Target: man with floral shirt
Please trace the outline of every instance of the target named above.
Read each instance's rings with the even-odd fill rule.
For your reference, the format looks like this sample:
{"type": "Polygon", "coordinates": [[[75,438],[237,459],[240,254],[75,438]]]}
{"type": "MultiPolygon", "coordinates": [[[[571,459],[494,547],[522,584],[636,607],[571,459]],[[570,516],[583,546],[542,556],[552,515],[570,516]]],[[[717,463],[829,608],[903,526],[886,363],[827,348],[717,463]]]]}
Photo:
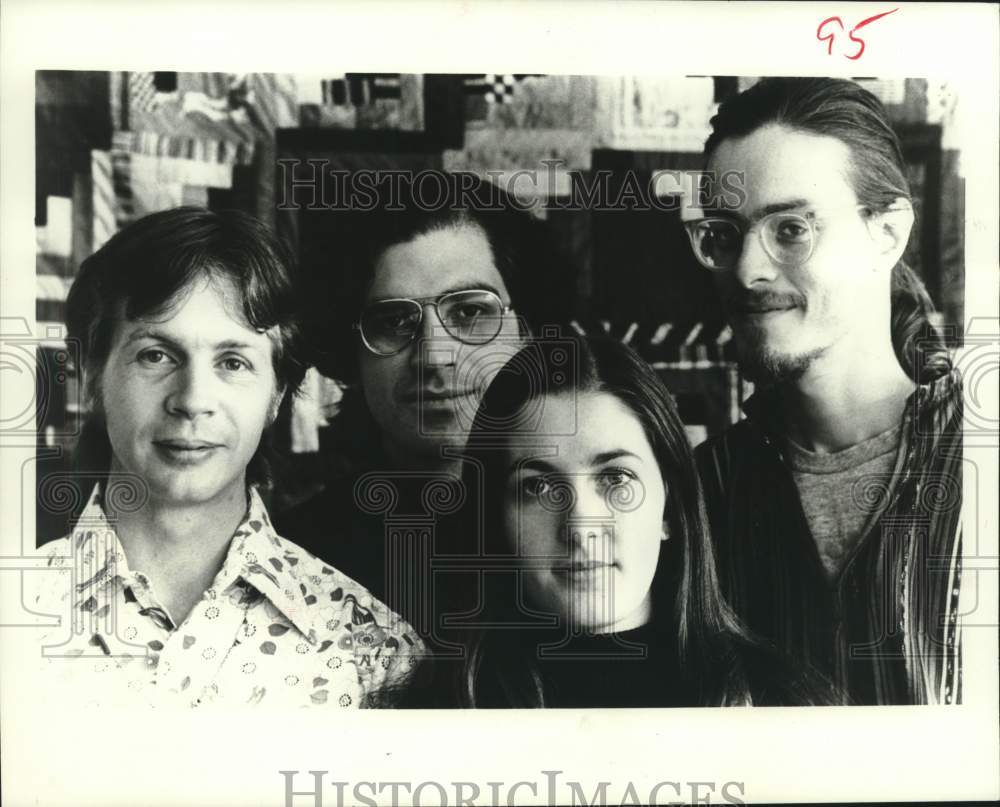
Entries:
{"type": "Polygon", "coordinates": [[[387,701],[386,694],[403,686],[422,646],[408,625],[354,581],[275,533],[257,488],[269,479],[263,440],[285,394],[297,388],[303,374],[292,277],[280,244],[258,223],[243,214],[183,208],[150,215],[124,229],[84,263],[67,300],[68,339],[79,341],[89,414],[78,448],[81,469],[104,474],[70,536],[43,546],[51,568],[35,573],[37,611],[61,616],[60,628],[44,640],[46,667],[65,681],[56,690],[78,702],[104,705],[142,701],[152,704],[358,707],[387,701]]]}

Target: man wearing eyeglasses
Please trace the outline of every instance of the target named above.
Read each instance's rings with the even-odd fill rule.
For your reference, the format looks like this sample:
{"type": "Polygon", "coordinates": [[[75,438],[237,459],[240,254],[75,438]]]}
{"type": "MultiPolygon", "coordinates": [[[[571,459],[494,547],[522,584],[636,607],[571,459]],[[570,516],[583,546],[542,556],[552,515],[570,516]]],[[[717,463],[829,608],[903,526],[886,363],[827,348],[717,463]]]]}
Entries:
{"type": "Polygon", "coordinates": [[[462,447],[486,384],[519,346],[522,334],[505,281],[495,264],[488,237],[479,226],[470,221],[420,234],[406,242],[389,246],[375,262],[373,279],[355,328],[359,338],[358,359],[361,387],[372,416],[381,431],[381,448],[394,468],[458,470],[459,459],[445,450],[462,447]]]}
{"type": "Polygon", "coordinates": [[[322,353],[317,363],[322,373],[348,383],[340,413],[332,421],[329,454],[342,464],[327,481],[324,492],[275,519],[280,528],[326,561],[341,563],[346,572],[414,618],[424,636],[430,627],[420,619],[431,610],[417,570],[410,585],[401,579],[409,573],[399,565],[423,563],[427,550],[420,533],[441,533],[444,513],[432,512],[431,499],[449,512],[461,494],[455,484],[462,471],[461,454],[481,397],[492,378],[534,330],[555,320],[556,303],[569,297],[542,286],[557,278],[545,229],[497,186],[469,176],[440,174],[445,194],[429,200],[416,184],[379,185],[381,205],[357,217],[338,284],[316,300],[325,327],[314,332],[322,353]]]}
{"type": "Polygon", "coordinates": [[[900,146],[877,99],[852,81],[824,79],[767,79],[722,105],[705,148],[709,181],[740,176],[743,191],[736,205],[720,205],[685,224],[697,259],[712,275],[734,334],[741,370],[759,389],[743,406],[748,417],[698,450],[723,588],[731,604],[751,629],[830,677],[843,691],[846,703],[957,703],[960,698],[960,626],[957,615],[961,568],[961,382],[927,317],[933,309],[923,285],[901,260],[914,219],[900,146]]]}

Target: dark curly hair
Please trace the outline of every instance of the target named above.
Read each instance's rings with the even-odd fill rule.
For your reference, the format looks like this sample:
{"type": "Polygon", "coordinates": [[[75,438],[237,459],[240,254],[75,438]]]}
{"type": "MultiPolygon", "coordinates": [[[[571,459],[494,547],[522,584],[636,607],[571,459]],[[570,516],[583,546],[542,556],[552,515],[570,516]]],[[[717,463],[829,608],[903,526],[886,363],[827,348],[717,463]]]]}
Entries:
{"type": "Polygon", "coordinates": [[[531,215],[520,201],[495,184],[467,172],[424,171],[419,173],[389,172],[374,184],[371,198],[363,211],[311,211],[307,214],[316,218],[320,242],[303,246],[302,263],[308,278],[308,324],[313,362],[322,374],[347,384],[339,415],[331,423],[331,444],[347,457],[365,456],[378,444],[377,432],[358,384],[360,339],[353,325],[359,320],[379,257],[388,249],[434,231],[465,226],[477,227],[485,236],[521,325],[535,335],[547,324],[563,325],[569,320],[573,302],[573,291],[565,286],[571,275],[568,258],[556,247],[548,223],[531,215]],[[336,228],[338,243],[325,243],[322,223],[340,215],[348,224],[336,228]],[[422,181],[431,175],[436,178],[437,197],[428,201],[422,181]]]}
{"type": "MultiPolygon", "coordinates": [[[[499,186],[467,172],[422,171],[414,175],[390,173],[374,184],[373,199],[364,211],[353,213],[349,234],[333,249],[317,244],[305,258],[312,275],[320,281],[310,299],[312,306],[310,324],[317,346],[316,365],[323,374],[351,384],[358,380],[358,336],[353,327],[362,312],[378,259],[390,247],[411,241],[422,234],[465,225],[479,228],[488,240],[495,264],[509,292],[514,310],[531,331],[549,322],[562,322],[569,308],[570,296],[559,284],[565,260],[555,249],[546,224],[526,211],[525,206],[499,186]],[[438,195],[431,200],[426,199],[423,180],[430,174],[437,178],[438,195]]],[[[343,213],[323,211],[321,215],[339,215],[343,213]]]]}

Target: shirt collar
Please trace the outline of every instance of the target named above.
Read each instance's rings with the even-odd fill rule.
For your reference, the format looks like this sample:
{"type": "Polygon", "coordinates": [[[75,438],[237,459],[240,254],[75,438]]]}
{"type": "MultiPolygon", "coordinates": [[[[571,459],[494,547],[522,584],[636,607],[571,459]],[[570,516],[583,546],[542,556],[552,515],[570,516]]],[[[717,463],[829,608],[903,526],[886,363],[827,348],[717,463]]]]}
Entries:
{"type": "MultiPolygon", "coordinates": [[[[310,615],[310,592],[295,568],[302,558],[301,550],[280,538],[274,530],[262,500],[256,488],[250,488],[248,495],[249,504],[246,515],[235,531],[221,569],[211,586],[219,594],[241,579],[251,585],[304,634],[310,642],[315,642],[315,632],[310,615]]],[[[127,585],[136,574],[129,569],[124,550],[113,526],[107,519],[101,485],[97,484],[75,525],[71,537],[72,552],[78,569],[82,570],[83,580],[76,586],[78,595],[102,590],[118,577],[127,585]]]]}
{"type": "Polygon", "coordinates": [[[315,641],[315,631],[310,618],[311,604],[316,601],[296,567],[304,558],[302,550],[278,536],[271,523],[265,507],[256,488],[250,488],[248,513],[235,532],[226,558],[213,586],[220,591],[236,580],[241,578],[258,590],[263,595],[311,641],[315,641]]]}
{"type": "Polygon", "coordinates": [[[107,519],[103,506],[103,494],[101,485],[97,484],[93,489],[86,505],[75,523],[71,538],[71,549],[76,567],[80,572],[81,580],[75,585],[78,594],[103,590],[110,583],[117,578],[130,579],[132,574],[129,569],[124,551],[114,528],[107,519]]]}

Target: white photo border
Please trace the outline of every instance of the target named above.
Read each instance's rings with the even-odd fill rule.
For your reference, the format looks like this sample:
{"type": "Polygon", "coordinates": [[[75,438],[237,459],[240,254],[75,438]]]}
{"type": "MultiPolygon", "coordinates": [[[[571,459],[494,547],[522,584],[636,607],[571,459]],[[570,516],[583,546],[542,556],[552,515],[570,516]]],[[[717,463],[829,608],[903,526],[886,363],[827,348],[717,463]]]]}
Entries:
{"type": "MultiPolygon", "coordinates": [[[[515,794],[516,803],[547,803],[547,771],[559,771],[558,782],[578,781],[589,799],[600,781],[611,781],[607,797],[620,804],[631,782],[641,801],[658,782],[679,782],[681,792],[662,788],[661,799],[691,801],[691,783],[715,783],[710,802],[724,804],[723,783],[743,783],[727,792],[747,802],[991,799],[1000,796],[997,675],[997,449],[966,444],[966,457],[977,462],[978,480],[967,480],[966,498],[977,497],[979,523],[965,523],[965,534],[978,536],[978,584],[963,604],[991,625],[966,631],[965,706],[725,710],[609,710],[524,712],[345,712],[335,720],[310,713],[54,714],[17,661],[30,645],[29,632],[4,627],[0,655],[5,804],[287,804],[283,770],[297,771],[295,790],[312,789],[311,770],[326,771],[323,804],[339,804],[335,782],[441,782],[454,798],[454,781],[480,783],[483,804],[491,803],[487,783],[501,781],[500,804],[518,780],[536,784],[515,794]]],[[[977,318],[988,336],[997,339],[998,293],[998,14],[995,5],[939,3],[511,3],[507,2],[231,3],[160,2],[147,4],[6,1],[2,11],[0,150],[0,316],[34,318],[34,71],[38,69],[161,69],[284,72],[474,72],[478,70],[574,74],[927,76],[955,81],[962,99],[974,99],[978,109],[963,143],[966,189],[966,324],[977,318]],[[894,8],[899,10],[867,29],[866,52],[858,62],[828,52],[815,36],[819,21],[838,14],[848,24],[894,8]]],[[[31,514],[33,502],[20,487],[23,456],[5,447],[0,465],[0,557],[19,552],[22,512],[31,514]]],[[[996,418],[996,390],[983,389],[979,408],[996,418]]],[[[360,800],[350,784],[341,793],[345,804],[360,800]]],[[[379,794],[364,789],[365,795],[388,804],[389,789],[379,794]]],[[[424,791],[423,803],[439,803],[434,788],[424,791]]],[[[292,805],[314,804],[308,796],[295,796],[292,805]]]]}

